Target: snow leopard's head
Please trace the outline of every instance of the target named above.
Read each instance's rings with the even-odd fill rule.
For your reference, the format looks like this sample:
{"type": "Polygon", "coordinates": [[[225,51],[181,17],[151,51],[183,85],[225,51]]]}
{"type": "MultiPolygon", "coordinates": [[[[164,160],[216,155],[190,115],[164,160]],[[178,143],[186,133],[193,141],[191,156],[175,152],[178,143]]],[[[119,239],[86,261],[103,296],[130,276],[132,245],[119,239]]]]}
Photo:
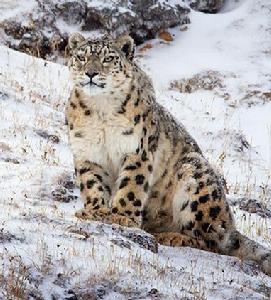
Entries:
{"type": "Polygon", "coordinates": [[[69,39],[69,50],[71,55],[69,60],[68,65],[72,73],[75,84],[85,91],[88,94],[93,95],[91,94],[103,93],[117,89],[131,80],[133,60],[135,48],[133,39],[126,35],[114,40],[110,37],[107,36],[98,40],[85,39],[80,33],[73,33],[69,39]]]}

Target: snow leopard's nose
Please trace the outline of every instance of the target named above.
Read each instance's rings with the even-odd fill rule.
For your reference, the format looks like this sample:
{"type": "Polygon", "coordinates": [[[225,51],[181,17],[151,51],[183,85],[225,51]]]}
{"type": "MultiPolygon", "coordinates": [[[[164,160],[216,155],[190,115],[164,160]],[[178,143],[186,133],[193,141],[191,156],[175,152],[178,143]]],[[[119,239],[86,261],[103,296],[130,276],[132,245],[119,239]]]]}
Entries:
{"type": "Polygon", "coordinates": [[[86,72],[86,75],[90,78],[90,82],[92,82],[92,80],[95,76],[99,74],[100,73],[98,73],[94,71],[89,70],[91,71],[86,72]]]}

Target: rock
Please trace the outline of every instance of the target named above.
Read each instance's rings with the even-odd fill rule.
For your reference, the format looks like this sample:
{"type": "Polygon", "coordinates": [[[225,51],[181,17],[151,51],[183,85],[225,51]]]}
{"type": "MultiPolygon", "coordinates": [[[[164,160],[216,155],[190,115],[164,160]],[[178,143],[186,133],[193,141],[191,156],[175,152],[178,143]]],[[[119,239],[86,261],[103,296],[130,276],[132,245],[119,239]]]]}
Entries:
{"type": "Polygon", "coordinates": [[[63,20],[69,24],[73,25],[80,24],[85,17],[87,10],[87,5],[85,2],[67,1],[65,2],[60,4],[56,4],[56,11],[57,15],[56,16],[63,19],[63,20]]]}
{"type": "Polygon", "coordinates": [[[172,36],[168,31],[164,30],[162,31],[160,31],[158,35],[159,38],[167,42],[169,42],[173,41],[173,37],[172,36]]]}
{"type": "Polygon", "coordinates": [[[246,198],[238,198],[236,199],[228,199],[228,200],[231,205],[239,207],[242,210],[252,214],[256,214],[264,218],[271,218],[271,210],[268,208],[262,203],[259,200],[246,198]]]}
{"type": "MultiPolygon", "coordinates": [[[[51,193],[51,197],[53,201],[65,203],[69,203],[76,200],[77,198],[76,194],[74,196],[75,183],[72,177],[68,174],[63,174],[56,178],[56,184],[52,192],[51,193]]],[[[43,193],[43,196],[45,196],[45,193],[43,193]]]]}
{"type": "Polygon", "coordinates": [[[4,100],[4,101],[8,99],[9,99],[9,95],[7,93],[3,92],[0,91],[0,101],[4,100]]]}
{"type": "Polygon", "coordinates": [[[119,226],[115,227],[113,225],[113,230],[129,240],[137,244],[141,247],[156,253],[158,252],[158,244],[154,237],[150,234],[142,230],[137,229],[127,228],[119,226]]]}
{"type": "Polygon", "coordinates": [[[0,152],[10,152],[11,151],[11,147],[7,144],[3,142],[0,142],[0,152]]]}
{"type": "Polygon", "coordinates": [[[8,163],[19,164],[20,164],[20,161],[18,159],[14,158],[6,157],[8,158],[3,158],[3,161],[8,163]]]}
{"type": "Polygon", "coordinates": [[[147,43],[137,51],[142,52],[144,52],[149,49],[153,48],[152,44],[151,43],[147,43]]]}
{"type": "Polygon", "coordinates": [[[109,33],[114,37],[118,36],[124,33],[129,33],[135,40],[138,45],[148,39],[153,38],[162,30],[175,26],[190,23],[188,15],[189,11],[188,5],[180,2],[170,0],[166,1],[156,0],[126,0],[104,1],[100,0],[94,1],[90,1],[84,0],[80,1],[74,0],[70,1],[64,0],[60,2],[53,0],[46,0],[44,1],[38,1],[30,10],[25,10],[24,14],[16,15],[9,13],[8,9],[13,10],[7,7],[3,8],[8,11],[5,15],[10,16],[0,22],[0,40],[10,47],[27,53],[39,57],[55,60],[59,55],[64,56],[68,37],[71,32],[80,31],[87,36],[109,33]]]}
{"type": "Polygon", "coordinates": [[[17,237],[13,234],[10,233],[6,231],[2,228],[0,230],[0,242],[1,244],[5,243],[9,243],[15,240],[20,242],[24,241],[24,238],[20,237],[22,238],[17,237]]]}
{"type": "Polygon", "coordinates": [[[262,95],[264,99],[265,97],[266,101],[271,101],[271,91],[267,91],[269,92],[263,92],[262,95]]]}
{"type": "Polygon", "coordinates": [[[89,222],[83,223],[70,226],[68,230],[70,233],[74,234],[81,239],[86,240],[93,235],[99,236],[103,236],[107,235],[110,239],[111,243],[118,246],[122,248],[133,249],[133,244],[137,244],[140,247],[151,251],[154,253],[158,253],[158,244],[155,238],[150,234],[140,229],[136,228],[129,228],[114,224],[113,225],[109,225],[102,223],[98,223],[94,222],[88,223],[89,222]]]}
{"type": "Polygon", "coordinates": [[[54,175],[46,170],[45,169],[42,176],[47,179],[42,181],[41,190],[41,197],[42,201],[49,201],[55,203],[70,203],[75,201],[78,197],[75,190],[75,181],[73,177],[73,170],[68,169],[64,171],[59,168],[59,172],[55,172],[54,175]]]}
{"type": "Polygon", "coordinates": [[[193,9],[207,13],[216,13],[221,9],[225,2],[225,0],[193,0],[191,1],[190,2],[190,7],[193,9]]]}
{"type": "Polygon", "coordinates": [[[45,130],[36,130],[36,132],[35,130],[36,134],[45,139],[53,143],[58,144],[60,141],[59,137],[55,135],[51,134],[50,134],[45,130]]]}

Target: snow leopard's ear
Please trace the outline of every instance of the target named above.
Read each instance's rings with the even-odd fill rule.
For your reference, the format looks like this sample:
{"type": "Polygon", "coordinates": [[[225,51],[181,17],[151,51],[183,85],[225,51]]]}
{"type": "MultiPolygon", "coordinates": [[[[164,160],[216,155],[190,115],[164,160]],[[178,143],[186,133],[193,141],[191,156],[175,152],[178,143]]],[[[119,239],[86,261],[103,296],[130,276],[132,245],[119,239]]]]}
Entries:
{"type": "Polygon", "coordinates": [[[133,39],[128,35],[122,35],[124,36],[120,36],[116,41],[117,47],[125,54],[126,58],[132,61],[134,57],[135,49],[135,44],[133,39]]]}
{"type": "Polygon", "coordinates": [[[68,42],[69,49],[71,52],[78,47],[78,46],[81,42],[85,41],[85,38],[79,33],[74,33],[70,35],[68,42]]]}

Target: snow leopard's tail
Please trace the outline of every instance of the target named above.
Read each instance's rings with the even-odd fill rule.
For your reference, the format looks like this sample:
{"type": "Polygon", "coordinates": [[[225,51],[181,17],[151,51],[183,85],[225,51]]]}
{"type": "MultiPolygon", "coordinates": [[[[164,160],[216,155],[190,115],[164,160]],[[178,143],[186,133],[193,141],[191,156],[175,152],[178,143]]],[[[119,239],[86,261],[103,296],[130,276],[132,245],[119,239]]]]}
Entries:
{"type": "Polygon", "coordinates": [[[252,260],[258,263],[265,273],[271,276],[271,250],[268,249],[256,242],[243,235],[237,230],[233,230],[225,237],[224,241],[220,246],[221,253],[227,255],[236,256],[242,259],[252,260]]]}

